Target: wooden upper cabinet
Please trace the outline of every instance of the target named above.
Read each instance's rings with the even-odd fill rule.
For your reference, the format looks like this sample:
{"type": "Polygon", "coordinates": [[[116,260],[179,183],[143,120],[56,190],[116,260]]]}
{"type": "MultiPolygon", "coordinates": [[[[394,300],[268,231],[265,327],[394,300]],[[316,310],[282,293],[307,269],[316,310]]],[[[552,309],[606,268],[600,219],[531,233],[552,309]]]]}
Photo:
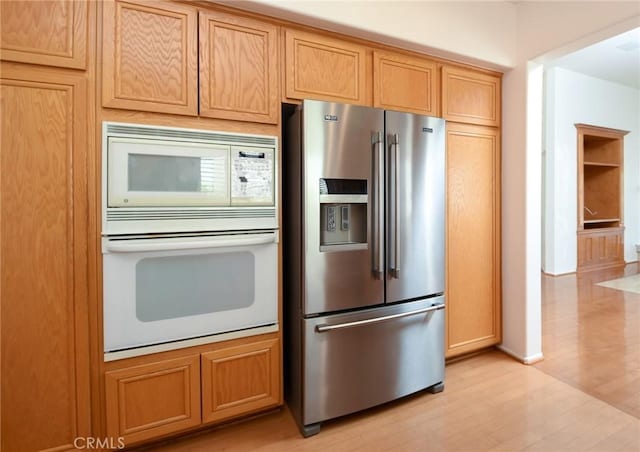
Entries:
{"type": "Polygon", "coordinates": [[[501,81],[500,77],[477,71],[455,67],[443,66],[442,71],[442,117],[447,120],[466,123],[491,126],[499,126],[501,118],[501,81]]]}
{"type": "Polygon", "coordinates": [[[200,389],[200,355],[195,354],[179,358],[105,372],[107,436],[115,438],[122,437],[127,445],[194,427],[201,423],[200,389]]]}
{"type": "Polygon", "coordinates": [[[36,1],[21,0],[23,1],[2,1],[0,20],[1,59],[6,60],[51,66],[81,69],[86,69],[88,13],[92,3],[87,1],[68,1],[62,0],[36,1]]]}
{"type": "Polygon", "coordinates": [[[278,88],[277,37],[278,29],[275,25],[253,19],[217,12],[201,12],[199,17],[200,37],[199,47],[200,69],[200,116],[270,123],[277,123],[280,106],[278,88]]]}
{"type": "Polygon", "coordinates": [[[387,109],[411,112],[419,114],[434,116],[438,116],[439,79],[436,63],[431,60],[394,53],[373,51],[373,106],[387,109]]]}
{"type": "Polygon", "coordinates": [[[197,44],[197,10],[193,7],[172,2],[154,0],[150,1],[134,0],[121,1],[107,0],[103,2],[103,47],[102,82],[103,106],[135,110],[192,115],[197,115],[198,101],[197,44]]]}
{"type": "Polygon", "coordinates": [[[288,29],[285,32],[285,94],[288,99],[315,99],[357,104],[367,104],[366,87],[366,47],[317,34],[288,29]]]}
{"type": "Polygon", "coordinates": [[[446,249],[447,258],[446,283],[447,292],[446,331],[446,356],[451,357],[470,352],[499,343],[501,339],[501,280],[500,237],[501,233],[500,188],[500,131],[495,128],[447,122],[446,152],[447,166],[446,174],[447,188],[446,218],[447,224],[446,249]]]}
{"type": "Polygon", "coordinates": [[[50,68],[23,66],[2,66],[0,88],[0,166],[2,170],[0,181],[0,253],[2,257],[0,311],[1,375],[1,451],[72,450],[74,438],[90,436],[89,341],[87,303],[87,221],[88,217],[87,174],[87,85],[84,73],[73,74],[50,68]]]}
{"type": "Polygon", "coordinates": [[[202,354],[202,412],[203,422],[213,422],[249,413],[272,406],[278,406],[281,402],[281,376],[280,341],[276,338],[263,341],[228,347],[202,354]]]}

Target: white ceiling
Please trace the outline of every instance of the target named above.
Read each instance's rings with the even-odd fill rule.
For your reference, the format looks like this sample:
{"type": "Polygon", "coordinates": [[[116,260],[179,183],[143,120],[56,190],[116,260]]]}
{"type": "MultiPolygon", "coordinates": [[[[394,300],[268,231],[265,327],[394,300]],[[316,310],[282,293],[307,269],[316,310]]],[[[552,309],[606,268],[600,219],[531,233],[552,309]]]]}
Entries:
{"type": "Polygon", "coordinates": [[[582,73],[597,78],[610,81],[640,90],[640,27],[582,49],[552,61],[549,65],[561,67],[576,72],[582,73]]]}

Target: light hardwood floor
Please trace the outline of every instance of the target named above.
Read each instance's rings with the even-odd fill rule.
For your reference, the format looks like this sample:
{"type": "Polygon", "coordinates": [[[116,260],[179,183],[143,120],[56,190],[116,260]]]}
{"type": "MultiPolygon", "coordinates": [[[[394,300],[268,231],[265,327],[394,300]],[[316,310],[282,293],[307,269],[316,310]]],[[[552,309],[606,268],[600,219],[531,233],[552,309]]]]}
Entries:
{"type": "Polygon", "coordinates": [[[638,273],[638,264],[630,264],[624,269],[584,273],[579,276],[571,275],[556,277],[543,276],[543,312],[543,351],[545,359],[534,366],[552,376],[610,404],[640,419],[640,294],[599,286],[595,283],[638,273]]]}
{"type": "MultiPolygon", "coordinates": [[[[579,277],[572,275],[555,278],[543,276],[543,321],[545,361],[534,366],[525,366],[495,350],[446,366],[446,390],[439,394],[422,393],[358,414],[325,423],[319,435],[303,440],[287,409],[163,445],[153,445],[151,450],[167,452],[251,451],[535,451],[605,452],[640,450],[640,421],[637,410],[640,396],[638,339],[640,296],[594,286],[594,282],[615,278],[618,274],[610,273],[579,277]]],[[[637,272],[637,266],[627,266],[627,273],[637,272]]]]}

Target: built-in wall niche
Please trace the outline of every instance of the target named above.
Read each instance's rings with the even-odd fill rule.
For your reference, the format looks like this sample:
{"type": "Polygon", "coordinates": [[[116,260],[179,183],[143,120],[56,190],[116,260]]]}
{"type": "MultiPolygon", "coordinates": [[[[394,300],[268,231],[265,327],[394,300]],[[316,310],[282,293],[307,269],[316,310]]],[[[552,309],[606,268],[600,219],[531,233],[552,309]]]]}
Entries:
{"type": "Polygon", "coordinates": [[[623,237],[624,228],[623,217],[623,158],[624,136],[629,132],[625,131],[584,124],[576,124],[578,139],[578,218],[577,232],[578,248],[578,272],[615,266],[624,265],[623,252],[624,248],[623,237]]]}

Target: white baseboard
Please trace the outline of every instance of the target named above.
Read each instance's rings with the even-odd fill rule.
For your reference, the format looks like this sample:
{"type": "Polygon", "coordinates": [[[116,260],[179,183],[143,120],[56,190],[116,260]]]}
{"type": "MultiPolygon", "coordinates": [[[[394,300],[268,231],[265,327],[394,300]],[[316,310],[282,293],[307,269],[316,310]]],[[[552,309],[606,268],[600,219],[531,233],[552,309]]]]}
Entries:
{"type": "Polygon", "coordinates": [[[497,348],[503,352],[517,360],[522,363],[526,365],[531,365],[541,361],[544,359],[542,352],[526,357],[524,357],[518,354],[502,345],[498,345],[497,348]]]}

